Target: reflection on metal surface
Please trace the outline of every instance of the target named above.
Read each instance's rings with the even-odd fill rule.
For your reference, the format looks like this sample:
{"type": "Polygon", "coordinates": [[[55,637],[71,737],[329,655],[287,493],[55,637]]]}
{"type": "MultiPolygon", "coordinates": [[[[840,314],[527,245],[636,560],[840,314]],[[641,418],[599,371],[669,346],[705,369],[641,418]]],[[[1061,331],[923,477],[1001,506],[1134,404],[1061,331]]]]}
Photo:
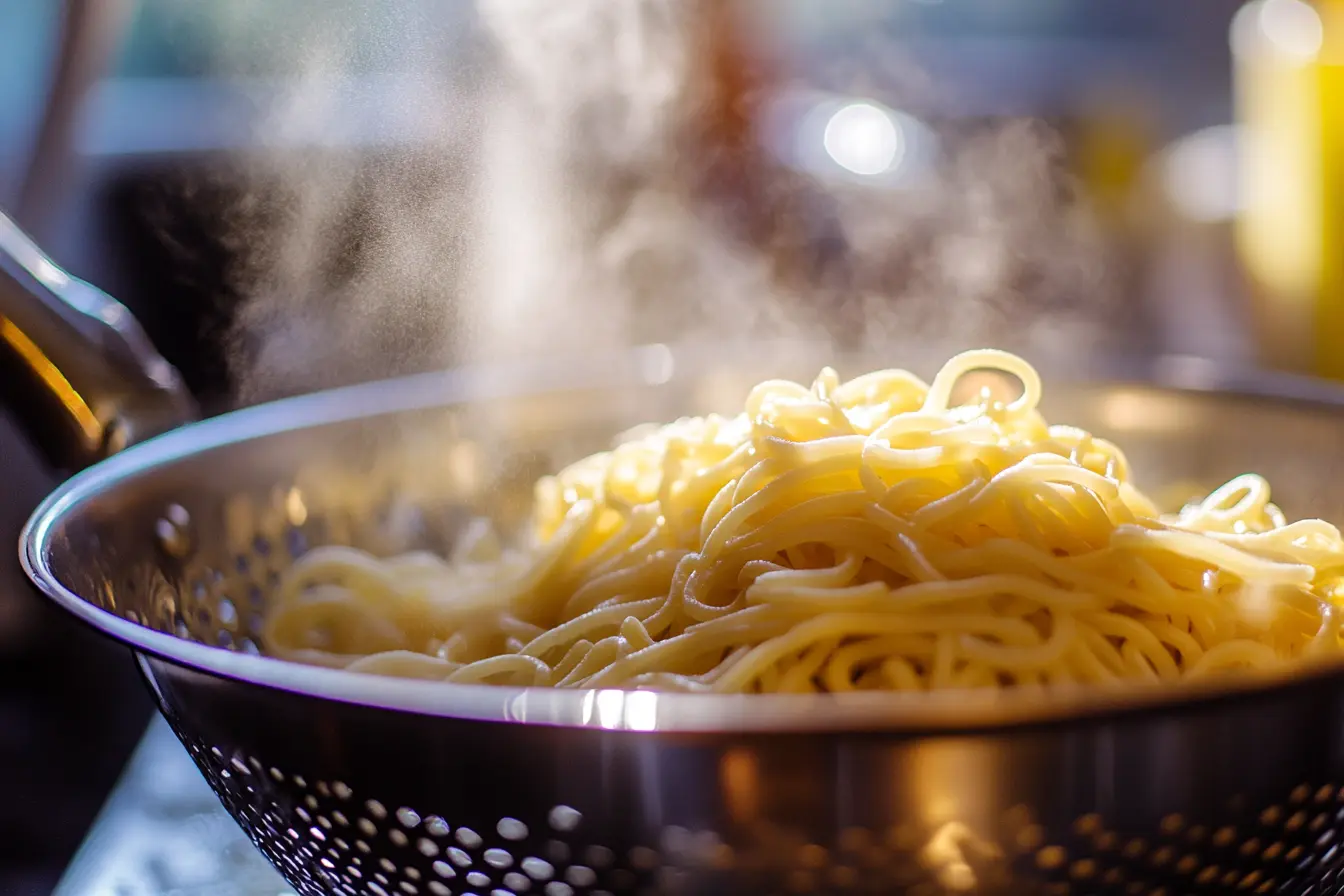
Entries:
{"type": "Polygon", "coordinates": [[[985,861],[998,861],[1004,858],[1003,850],[996,844],[977,835],[970,827],[960,821],[950,821],[937,829],[923,849],[921,857],[926,864],[933,869],[938,880],[947,891],[970,891],[977,886],[978,881],[973,864],[985,861]]]}
{"type": "Polygon", "coordinates": [[[1153,366],[1155,377],[1177,388],[1205,391],[1218,388],[1220,375],[1224,374],[1217,363],[1205,358],[1188,355],[1169,355],[1155,360],[1153,366]]]}
{"type": "Polygon", "coordinates": [[[999,782],[998,766],[1002,758],[997,751],[983,742],[971,739],[917,741],[903,758],[912,767],[907,774],[898,773],[896,779],[914,786],[915,811],[921,824],[929,829],[939,829],[951,822],[964,829],[991,830],[996,821],[993,815],[993,795],[999,782]]]}
{"type": "Polygon", "coordinates": [[[308,512],[300,490],[296,488],[290,488],[286,494],[285,501],[286,512],[290,525],[301,526],[307,521],[308,512]]]}
{"type": "Polygon", "coordinates": [[[1180,402],[1169,400],[1166,396],[1148,391],[1117,390],[1104,399],[1099,415],[1108,430],[1120,436],[1132,433],[1176,433],[1189,426],[1189,409],[1180,402]]]}
{"type": "Polygon", "coordinates": [[[761,803],[761,791],[760,768],[756,756],[750,749],[740,748],[727,751],[721,759],[719,765],[720,786],[723,792],[729,815],[736,824],[749,823],[759,815],[761,803]]]}
{"type": "Polygon", "coordinates": [[[640,691],[603,690],[584,694],[583,724],[595,724],[601,728],[639,731],[651,731],[657,729],[658,695],[652,692],[640,691]]]}
{"type": "Polygon", "coordinates": [[[476,489],[481,478],[483,464],[481,446],[474,442],[463,439],[454,442],[445,448],[445,460],[446,472],[454,487],[464,492],[476,489]]]}
{"type": "Polygon", "coordinates": [[[128,445],[176,427],[195,417],[193,400],[174,370],[153,348],[143,330],[125,308],[98,289],[65,273],[12,221],[0,211],[0,360],[9,368],[0,381],[0,390],[8,392],[39,448],[59,467],[79,469],[128,445]]]}
{"type": "MultiPolygon", "coordinates": [[[[1336,784],[1300,783],[1274,800],[1249,802],[1240,793],[1192,812],[1156,811],[1138,827],[1093,811],[1058,817],[1048,832],[1038,811],[1058,815],[1046,799],[997,811],[983,827],[954,820],[930,826],[900,812],[862,824],[835,826],[818,815],[734,805],[732,777],[753,778],[758,755],[751,751],[723,753],[719,782],[732,824],[717,830],[660,814],[607,817],[585,781],[576,800],[562,802],[525,791],[498,801],[459,792],[447,799],[425,781],[398,797],[365,795],[360,780],[294,772],[236,748],[216,746],[188,737],[188,749],[231,811],[261,849],[307,892],[445,894],[525,891],[544,889],[548,896],[794,892],[800,894],[920,892],[933,896],[1032,896],[1072,892],[1113,896],[1160,893],[1306,893],[1310,881],[1337,882],[1343,857],[1334,847],[1344,793],[1336,784]]],[[[777,766],[768,791],[796,789],[818,811],[831,784],[823,779],[793,780],[777,766]]],[[[694,785],[663,770],[653,799],[694,785]]],[[[1006,772],[993,781],[997,793],[1015,784],[1006,772]]],[[[235,887],[209,891],[224,896],[253,896],[235,887]]],[[[206,896],[188,885],[173,895],[206,896]]],[[[161,890],[130,890],[132,896],[158,896],[161,890]]],[[[964,752],[945,741],[949,761],[964,752]]],[[[75,893],[73,878],[58,896],[75,893]]]]}
{"type": "Polygon", "coordinates": [[[11,321],[0,315],[0,339],[7,343],[28,368],[60,402],[79,429],[86,445],[98,445],[102,437],[102,424],[82,396],[35,342],[11,321]]]}

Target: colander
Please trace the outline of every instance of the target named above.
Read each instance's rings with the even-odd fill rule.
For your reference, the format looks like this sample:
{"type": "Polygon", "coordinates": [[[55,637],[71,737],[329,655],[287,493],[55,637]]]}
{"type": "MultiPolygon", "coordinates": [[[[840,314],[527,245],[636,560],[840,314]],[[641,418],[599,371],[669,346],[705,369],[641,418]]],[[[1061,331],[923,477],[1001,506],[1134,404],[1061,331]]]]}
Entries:
{"type": "MultiPolygon", "coordinates": [[[[465,519],[486,512],[508,527],[523,517],[535,475],[596,447],[633,420],[731,407],[762,374],[805,375],[820,361],[800,349],[760,370],[742,355],[716,367],[658,347],[551,368],[546,365],[415,377],[295,398],[196,423],[125,449],[97,427],[138,434],[163,428],[186,411],[179,387],[142,340],[118,338],[70,357],[90,367],[120,358],[119,373],[74,381],[50,362],[91,330],[125,333],[125,309],[62,274],[4,222],[3,340],[53,402],[33,404],[68,418],[48,431],[85,437],[66,458],[114,455],[71,478],[37,509],[21,538],[22,563],[39,589],[67,611],[133,650],[159,708],[229,812],[298,893],[391,896],[848,893],[1127,894],[1344,892],[1344,666],[1331,660],[1288,673],[1114,693],[1060,693],[1048,699],[958,693],[840,697],[716,696],[507,688],[408,682],[268,659],[260,619],[286,565],[313,544],[353,544],[381,553],[416,548],[447,550],[465,519]],[[58,323],[21,332],[14,320],[23,302],[29,322],[58,323]],[[104,323],[84,329],[59,323],[89,313],[104,323]]],[[[1290,382],[1297,399],[1140,385],[1066,385],[1050,390],[1048,412],[1121,440],[1139,469],[1160,472],[1175,501],[1249,467],[1270,474],[1288,513],[1344,517],[1344,394],[1290,382]]]]}

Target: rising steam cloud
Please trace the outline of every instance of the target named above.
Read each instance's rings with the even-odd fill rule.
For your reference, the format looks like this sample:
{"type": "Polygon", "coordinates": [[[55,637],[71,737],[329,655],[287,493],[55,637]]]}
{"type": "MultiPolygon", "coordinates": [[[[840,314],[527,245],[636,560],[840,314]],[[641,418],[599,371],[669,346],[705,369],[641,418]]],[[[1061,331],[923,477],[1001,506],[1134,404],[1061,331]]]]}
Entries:
{"type": "MultiPolygon", "coordinates": [[[[348,31],[303,41],[304,77],[272,108],[260,153],[245,160],[254,189],[234,215],[239,243],[250,249],[237,274],[245,300],[235,323],[235,376],[242,401],[460,362],[559,354],[586,355],[634,343],[721,340],[758,344],[779,338],[826,340],[916,366],[962,348],[986,344],[1025,350],[1048,365],[1057,349],[1081,357],[1100,336],[1114,307],[1101,242],[1069,189],[1057,140],[1038,123],[1016,121],[942,135],[940,162],[921,183],[899,191],[827,190],[762,153],[750,156],[750,171],[704,128],[715,87],[701,50],[705,16],[719,0],[478,0],[479,29],[470,36],[470,65],[445,65],[445,54],[423,51],[401,82],[422,140],[416,147],[355,158],[322,151],[299,167],[282,167],[264,147],[294,144],[294,130],[329,128],[357,48],[348,31]]],[[[903,74],[895,94],[929,110],[937,107],[927,85],[903,74]]]]}

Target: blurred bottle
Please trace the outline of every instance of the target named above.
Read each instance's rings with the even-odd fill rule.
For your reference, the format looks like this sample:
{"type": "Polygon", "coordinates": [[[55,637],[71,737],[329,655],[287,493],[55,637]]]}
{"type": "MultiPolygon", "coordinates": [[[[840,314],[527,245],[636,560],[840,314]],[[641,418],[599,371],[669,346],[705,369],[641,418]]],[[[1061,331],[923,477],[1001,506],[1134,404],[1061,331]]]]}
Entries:
{"type": "Polygon", "coordinates": [[[1254,320],[1261,364],[1344,380],[1344,0],[1254,0],[1239,11],[1231,29],[1237,114],[1241,130],[1241,209],[1236,228],[1236,241],[1254,296],[1254,320]]]}

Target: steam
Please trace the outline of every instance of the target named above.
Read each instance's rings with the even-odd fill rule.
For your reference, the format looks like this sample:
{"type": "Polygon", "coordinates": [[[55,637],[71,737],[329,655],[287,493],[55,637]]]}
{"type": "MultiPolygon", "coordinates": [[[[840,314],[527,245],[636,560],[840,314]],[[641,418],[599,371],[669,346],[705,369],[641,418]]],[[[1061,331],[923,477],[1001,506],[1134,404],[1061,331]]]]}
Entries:
{"type": "Polygon", "coordinates": [[[861,287],[859,319],[874,322],[866,329],[868,346],[892,345],[896,352],[921,344],[940,356],[983,344],[1029,352],[1035,360],[1060,364],[1100,346],[1109,316],[1116,310],[1103,240],[1087,210],[1071,192],[1058,137],[1037,121],[1021,120],[989,125],[944,139],[946,158],[925,184],[897,197],[870,201],[847,216],[861,287]]]}
{"type": "MultiPolygon", "coordinates": [[[[821,185],[764,152],[746,151],[707,129],[717,89],[702,49],[716,0],[477,0],[481,29],[471,35],[471,65],[444,66],[445,55],[425,51],[411,66],[398,101],[410,104],[423,141],[414,149],[357,157],[320,151],[299,167],[284,168],[268,150],[243,160],[254,190],[232,214],[237,241],[251,250],[236,275],[245,300],[235,324],[234,375],[243,401],[467,361],[595,354],[647,342],[734,342],[746,346],[784,338],[829,342],[838,350],[879,353],[893,364],[931,367],[953,350],[987,344],[1026,351],[1047,366],[1092,354],[1116,306],[1101,240],[1070,190],[1058,141],[1038,123],[1017,121],[940,134],[941,159],[922,182],[895,191],[821,185]]],[[[303,42],[304,76],[271,108],[261,146],[286,147],[347,123],[335,120],[357,46],[346,31],[303,42]]],[[[926,103],[926,83],[907,78],[926,103]]]]}
{"type": "Polygon", "coordinates": [[[472,181],[480,108],[469,34],[460,38],[465,47],[448,48],[426,37],[426,25],[397,3],[374,8],[345,8],[294,41],[292,34],[277,36],[289,54],[298,53],[299,77],[286,80],[277,94],[253,85],[266,111],[251,151],[236,159],[248,190],[227,213],[226,229],[238,259],[232,289],[244,297],[235,312],[230,354],[238,401],[245,403],[331,386],[445,366],[454,360],[456,306],[472,224],[472,181]],[[399,70],[391,74],[359,74],[371,55],[393,55],[399,70]]]}

